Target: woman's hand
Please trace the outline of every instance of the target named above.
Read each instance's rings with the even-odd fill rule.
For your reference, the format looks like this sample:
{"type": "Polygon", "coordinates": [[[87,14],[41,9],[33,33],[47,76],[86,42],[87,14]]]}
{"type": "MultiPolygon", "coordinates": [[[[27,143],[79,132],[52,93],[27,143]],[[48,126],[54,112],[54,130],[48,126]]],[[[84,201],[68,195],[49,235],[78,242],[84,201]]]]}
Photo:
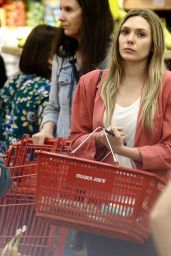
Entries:
{"type": "Polygon", "coordinates": [[[37,133],[32,136],[33,142],[35,144],[40,145],[44,144],[45,139],[47,138],[51,138],[55,137],[53,135],[54,127],[53,123],[47,122],[49,123],[45,123],[45,124],[40,132],[37,133]]]}
{"type": "Polygon", "coordinates": [[[127,134],[126,133],[122,127],[117,127],[113,125],[111,126],[106,130],[110,131],[108,132],[111,133],[108,138],[110,139],[110,141],[114,147],[116,147],[126,145],[127,134]]]}
{"type": "MultiPolygon", "coordinates": [[[[106,136],[107,135],[112,148],[115,153],[119,153],[119,149],[125,145],[127,136],[125,132],[122,127],[117,127],[113,125],[106,130],[106,136]]],[[[96,138],[97,146],[100,147],[100,148],[105,146],[106,147],[110,150],[110,148],[108,142],[106,138],[105,133],[104,131],[100,131],[102,132],[97,133],[96,138]]]]}
{"type": "MultiPolygon", "coordinates": [[[[138,149],[136,147],[132,147],[126,146],[126,143],[127,135],[123,129],[122,127],[117,127],[113,125],[109,127],[106,133],[107,136],[113,151],[115,153],[139,162],[142,162],[142,158],[140,153],[138,149]]],[[[110,152],[111,150],[107,141],[104,130],[97,133],[96,138],[96,142],[97,146],[99,149],[105,147],[109,149],[110,152]]]]}

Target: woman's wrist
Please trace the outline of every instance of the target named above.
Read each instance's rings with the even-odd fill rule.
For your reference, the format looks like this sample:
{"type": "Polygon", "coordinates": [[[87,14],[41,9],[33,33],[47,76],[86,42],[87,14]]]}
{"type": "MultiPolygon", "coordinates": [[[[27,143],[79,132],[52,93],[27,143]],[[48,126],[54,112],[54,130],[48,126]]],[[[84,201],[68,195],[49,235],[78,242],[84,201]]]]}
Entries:
{"type": "Polygon", "coordinates": [[[123,145],[119,146],[117,146],[113,148],[114,152],[115,153],[121,155],[125,157],[127,157],[133,160],[140,162],[142,162],[142,158],[140,153],[138,149],[135,147],[130,147],[123,145]]]}
{"type": "Polygon", "coordinates": [[[99,148],[104,148],[105,144],[104,146],[103,140],[103,136],[104,137],[102,132],[97,132],[96,137],[96,146],[99,148]]]}
{"type": "Polygon", "coordinates": [[[114,152],[115,153],[119,155],[125,156],[125,155],[127,151],[127,150],[125,145],[118,145],[120,146],[117,145],[113,147],[112,148],[114,152]]]}
{"type": "Polygon", "coordinates": [[[46,122],[43,126],[41,130],[42,132],[49,133],[53,135],[55,126],[53,122],[46,122]]]}

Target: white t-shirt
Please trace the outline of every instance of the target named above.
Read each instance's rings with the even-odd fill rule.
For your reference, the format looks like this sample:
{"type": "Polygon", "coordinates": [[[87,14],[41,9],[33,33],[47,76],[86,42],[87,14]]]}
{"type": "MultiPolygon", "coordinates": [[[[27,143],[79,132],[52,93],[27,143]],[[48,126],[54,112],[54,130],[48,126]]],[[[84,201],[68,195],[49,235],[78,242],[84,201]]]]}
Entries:
{"type": "MultiPolygon", "coordinates": [[[[123,128],[127,135],[127,139],[126,142],[127,146],[132,147],[134,146],[135,135],[137,123],[139,109],[140,103],[140,98],[138,98],[134,103],[127,107],[123,107],[117,104],[115,106],[114,112],[112,116],[112,124],[114,124],[119,127],[123,127],[123,128]]],[[[116,154],[116,159],[120,165],[132,168],[135,168],[135,166],[134,162],[130,159],[126,157],[119,155],[116,154]]]]}

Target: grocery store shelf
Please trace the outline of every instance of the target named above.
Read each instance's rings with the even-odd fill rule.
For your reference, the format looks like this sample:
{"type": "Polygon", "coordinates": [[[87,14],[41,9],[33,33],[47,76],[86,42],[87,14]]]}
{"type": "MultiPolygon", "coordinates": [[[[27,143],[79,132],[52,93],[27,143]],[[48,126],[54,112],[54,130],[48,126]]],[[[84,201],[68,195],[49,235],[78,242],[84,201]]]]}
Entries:
{"type": "Polygon", "coordinates": [[[166,50],[164,57],[165,55],[165,59],[171,59],[171,50],[166,50]]]}
{"type": "Polygon", "coordinates": [[[3,53],[10,54],[11,55],[20,56],[22,49],[14,46],[2,46],[1,51],[3,53]]]}
{"type": "Polygon", "coordinates": [[[171,4],[170,0],[139,0],[125,0],[124,3],[124,8],[125,10],[129,10],[135,8],[144,8],[153,10],[157,10],[170,11],[171,9],[171,4]]]}

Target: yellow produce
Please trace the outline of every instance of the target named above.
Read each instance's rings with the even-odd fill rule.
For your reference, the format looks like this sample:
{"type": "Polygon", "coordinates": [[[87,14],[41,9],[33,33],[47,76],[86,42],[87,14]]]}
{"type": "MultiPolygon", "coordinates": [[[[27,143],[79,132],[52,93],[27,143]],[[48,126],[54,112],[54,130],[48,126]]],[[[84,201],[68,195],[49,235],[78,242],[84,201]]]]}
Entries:
{"type": "Polygon", "coordinates": [[[5,16],[5,12],[4,8],[0,8],[0,26],[5,26],[6,25],[5,16]]]}
{"type": "Polygon", "coordinates": [[[162,24],[164,35],[166,47],[167,49],[171,49],[171,34],[167,28],[166,25],[166,21],[163,17],[162,22],[162,24]]]}
{"type": "Polygon", "coordinates": [[[23,38],[19,39],[18,46],[19,48],[23,48],[24,45],[26,41],[27,37],[21,37],[23,38]]]}
{"type": "Polygon", "coordinates": [[[119,0],[109,0],[109,3],[111,11],[113,16],[116,20],[120,20],[121,19],[125,16],[126,12],[125,10],[119,8],[119,0]]]}

